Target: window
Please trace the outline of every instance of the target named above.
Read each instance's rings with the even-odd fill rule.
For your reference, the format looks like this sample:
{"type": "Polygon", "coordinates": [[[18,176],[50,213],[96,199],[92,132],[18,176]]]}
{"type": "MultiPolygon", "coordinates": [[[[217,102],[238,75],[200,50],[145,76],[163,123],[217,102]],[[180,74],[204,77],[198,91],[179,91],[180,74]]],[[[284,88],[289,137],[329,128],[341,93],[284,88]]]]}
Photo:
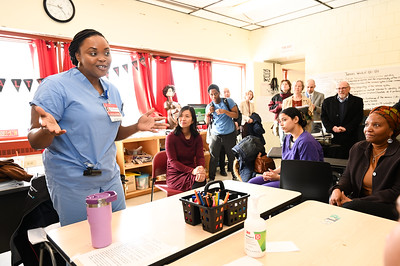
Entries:
{"type": "Polygon", "coordinates": [[[16,133],[20,136],[26,136],[30,126],[30,111],[31,109],[29,103],[32,99],[38,85],[37,79],[39,76],[38,61],[31,54],[30,46],[28,41],[10,41],[0,40],[0,56],[2,63],[0,65],[0,79],[5,79],[4,86],[0,93],[0,109],[1,117],[0,130],[4,130],[1,136],[5,136],[9,133],[4,132],[12,132],[10,137],[16,133]],[[30,92],[24,80],[29,83],[28,80],[32,80],[32,86],[30,92]],[[16,81],[12,82],[13,78],[20,81],[19,88],[16,81]]]}
{"type": "Polygon", "coordinates": [[[189,104],[200,104],[200,93],[199,76],[198,71],[195,67],[194,62],[173,60],[171,62],[174,81],[178,100],[182,107],[189,104]]]}
{"type": "Polygon", "coordinates": [[[244,77],[244,72],[242,66],[220,63],[212,62],[212,77],[213,83],[219,86],[221,93],[221,97],[223,97],[223,88],[229,88],[231,94],[231,98],[238,104],[242,101],[242,92],[244,77]]]}
{"type": "Polygon", "coordinates": [[[127,53],[111,50],[112,59],[112,63],[109,72],[108,78],[110,82],[118,88],[120,95],[124,105],[123,106],[124,117],[122,123],[125,126],[130,125],[137,122],[137,121],[140,116],[137,106],[133,80],[131,56],[127,53]]]}

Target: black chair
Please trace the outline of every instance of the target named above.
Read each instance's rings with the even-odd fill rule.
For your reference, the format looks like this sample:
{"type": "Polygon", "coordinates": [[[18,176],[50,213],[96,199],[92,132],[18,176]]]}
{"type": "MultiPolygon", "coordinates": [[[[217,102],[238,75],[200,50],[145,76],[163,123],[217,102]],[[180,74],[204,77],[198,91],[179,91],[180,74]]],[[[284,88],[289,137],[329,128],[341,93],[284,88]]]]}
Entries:
{"type": "Polygon", "coordinates": [[[280,188],[297,191],[302,193],[302,201],[309,200],[316,200],[321,202],[328,203],[329,199],[329,189],[331,188],[333,180],[332,172],[330,164],[325,162],[294,160],[282,160],[281,165],[280,188]]]}

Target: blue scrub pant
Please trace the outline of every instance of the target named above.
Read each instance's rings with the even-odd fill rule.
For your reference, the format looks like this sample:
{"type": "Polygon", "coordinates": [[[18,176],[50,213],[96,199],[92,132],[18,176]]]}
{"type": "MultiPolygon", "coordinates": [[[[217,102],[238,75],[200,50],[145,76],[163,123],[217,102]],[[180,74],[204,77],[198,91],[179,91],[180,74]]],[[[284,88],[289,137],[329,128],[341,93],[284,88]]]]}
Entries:
{"type": "MultiPolygon", "coordinates": [[[[93,194],[108,191],[115,191],[117,194],[117,200],[112,203],[112,210],[113,212],[124,209],[126,208],[123,187],[118,174],[109,182],[102,185],[102,186],[91,189],[78,189],[60,185],[53,181],[48,181],[48,186],[51,199],[52,199],[53,205],[59,216],[61,226],[63,226],[88,219],[87,218],[86,203],[86,197],[93,194]]],[[[93,179],[97,177],[89,177],[93,179]]]]}

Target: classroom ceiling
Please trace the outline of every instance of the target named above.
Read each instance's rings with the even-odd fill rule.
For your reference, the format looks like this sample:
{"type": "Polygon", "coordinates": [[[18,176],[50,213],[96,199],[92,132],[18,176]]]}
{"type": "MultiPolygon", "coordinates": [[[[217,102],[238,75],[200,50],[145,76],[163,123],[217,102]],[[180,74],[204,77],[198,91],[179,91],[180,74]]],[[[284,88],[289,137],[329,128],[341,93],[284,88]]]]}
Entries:
{"type": "Polygon", "coordinates": [[[137,0],[135,1],[143,2],[169,9],[190,15],[230,25],[236,27],[248,30],[254,30],[303,17],[330,10],[352,4],[365,1],[367,0],[137,0]]]}

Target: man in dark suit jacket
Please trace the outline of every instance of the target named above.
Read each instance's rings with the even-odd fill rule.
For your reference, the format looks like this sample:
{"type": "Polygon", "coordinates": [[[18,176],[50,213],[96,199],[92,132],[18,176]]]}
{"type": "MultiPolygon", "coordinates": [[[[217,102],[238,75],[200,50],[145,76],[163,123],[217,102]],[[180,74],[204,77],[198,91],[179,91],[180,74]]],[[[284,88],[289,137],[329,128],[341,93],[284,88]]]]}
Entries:
{"type": "Polygon", "coordinates": [[[350,94],[350,86],[347,82],[343,81],[338,84],[337,95],[326,98],[323,103],[322,106],[321,118],[324,126],[328,133],[333,133],[334,137],[331,143],[341,145],[341,148],[335,150],[330,156],[338,158],[348,158],[348,153],[353,144],[358,141],[358,135],[357,131],[363,119],[363,99],[354,95],[350,94]]]}

